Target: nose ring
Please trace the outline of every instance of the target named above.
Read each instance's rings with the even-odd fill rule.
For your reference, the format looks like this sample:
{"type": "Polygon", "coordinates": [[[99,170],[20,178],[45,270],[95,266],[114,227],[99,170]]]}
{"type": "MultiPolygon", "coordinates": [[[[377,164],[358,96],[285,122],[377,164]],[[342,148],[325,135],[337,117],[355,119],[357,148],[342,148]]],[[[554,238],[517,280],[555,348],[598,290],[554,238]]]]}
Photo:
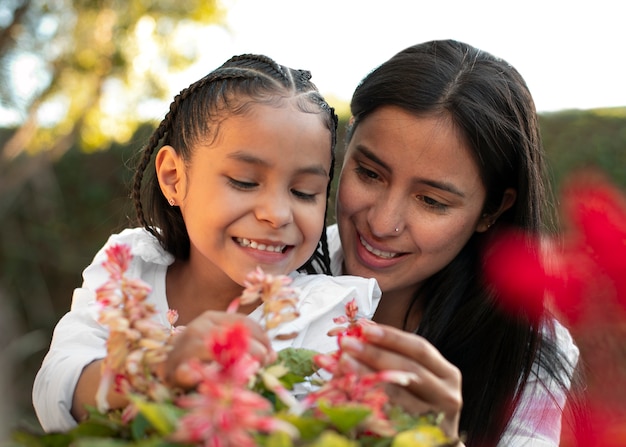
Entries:
{"type": "Polygon", "coordinates": [[[396,227],[395,230],[395,232],[399,232],[399,228],[396,227]]]}

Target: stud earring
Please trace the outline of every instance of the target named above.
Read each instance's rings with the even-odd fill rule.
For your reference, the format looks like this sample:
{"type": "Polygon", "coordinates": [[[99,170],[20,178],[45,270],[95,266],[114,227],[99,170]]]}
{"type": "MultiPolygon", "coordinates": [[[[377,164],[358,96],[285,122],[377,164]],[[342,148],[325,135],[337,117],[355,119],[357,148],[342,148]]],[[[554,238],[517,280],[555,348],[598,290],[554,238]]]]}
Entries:
{"type": "Polygon", "coordinates": [[[168,199],[168,202],[170,206],[174,206],[176,202],[175,201],[173,198],[169,198],[171,199],[168,199]]]}

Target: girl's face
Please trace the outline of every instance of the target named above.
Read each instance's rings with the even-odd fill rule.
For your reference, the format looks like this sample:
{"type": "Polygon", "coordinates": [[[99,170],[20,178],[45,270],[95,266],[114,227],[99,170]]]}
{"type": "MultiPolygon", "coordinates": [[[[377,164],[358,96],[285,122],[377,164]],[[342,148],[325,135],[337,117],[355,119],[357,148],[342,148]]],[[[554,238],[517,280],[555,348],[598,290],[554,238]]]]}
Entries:
{"type": "Polygon", "coordinates": [[[344,274],[376,278],[384,294],[412,295],[422,282],[452,261],[475,231],[486,231],[487,220],[480,215],[486,198],[486,191],[479,175],[479,170],[464,140],[448,120],[436,117],[417,117],[397,107],[386,106],[375,111],[358,125],[348,146],[340,179],[337,201],[337,218],[344,254],[344,274]]]}
{"type": "Polygon", "coordinates": [[[175,153],[171,156],[177,165],[180,177],[174,198],[182,213],[191,242],[190,263],[212,279],[227,280],[224,275],[241,286],[247,274],[259,266],[268,274],[286,274],[298,268],[308,260],[316,248],[324,227],[327,188],[331,163],[330,134],[318,114],[300,112],[287,100],[280,106],[254,104],[244,115],[228,117],[220,123],[218,134],[214,141],[196,146],[188,166],[181,166],[181,160],[175,153]]]}

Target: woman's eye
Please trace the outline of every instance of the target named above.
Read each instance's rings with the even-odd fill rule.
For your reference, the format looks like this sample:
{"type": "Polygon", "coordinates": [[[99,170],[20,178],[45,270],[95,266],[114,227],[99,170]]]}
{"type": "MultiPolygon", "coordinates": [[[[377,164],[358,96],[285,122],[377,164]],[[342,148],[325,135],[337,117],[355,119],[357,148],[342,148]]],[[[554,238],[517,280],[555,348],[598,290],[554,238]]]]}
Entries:
{"type": "Polygon", "coordinates": [[[361,165],[357,165],[356,169],[355,167],[355,172],[361,177],[374,180],[379,178],[378,174],[375,172],[366,168],[361,165]]]}
{"type": "Polygon", "coordinates": [[[443,211],[447,210],[448,206],[430,197],[426,196],[418,196],[418,200],[420,200],[428,207],[438,211],[443,211]]]}
{"type": "Polygon", "coordinates": [[[230,185],[237,189],[244,190],[249,190],[255,188],[257,185],[257,183],[242,181],[234,179],[229,177],[228,181],[230,185]]]}

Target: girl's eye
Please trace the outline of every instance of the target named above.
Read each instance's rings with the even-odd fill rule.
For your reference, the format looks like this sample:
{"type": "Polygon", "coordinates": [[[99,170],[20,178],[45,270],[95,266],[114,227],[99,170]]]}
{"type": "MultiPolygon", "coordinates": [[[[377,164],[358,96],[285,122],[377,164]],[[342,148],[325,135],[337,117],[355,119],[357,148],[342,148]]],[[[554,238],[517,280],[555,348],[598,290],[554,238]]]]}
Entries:
{"type": "Polygon", "coordinates": [[[447,205],[440,202],[430,197],[426,196],[417,196],[418,200],[422,201],[427,207],[432,209],[436,211],[446,211],[448,207],[447,205]]]}
{"type": "Polygon", "coordinates": [[[257,185],[258,187],[257,183],[241,181],[228,177],[228,183],[232,186],[237,189],[244,190],[249,190],[254,189],[257,185]]]}
{"type": "Polygon", "coordinates": [[[298,199],[309,202],[313,202],[316,200],[317,194],[312,194],[306,193],[293,189],[291,191],[298,199]]]}
{"type": "Polygon", "coordinates": [[[375,180],[379,178],[379,175],[375,172],[366,168],[361,165],[357,165],[356,169],[355,167],[355,172],[356,172],[358,176],[365,178],[369,180],[375,180]]]}

